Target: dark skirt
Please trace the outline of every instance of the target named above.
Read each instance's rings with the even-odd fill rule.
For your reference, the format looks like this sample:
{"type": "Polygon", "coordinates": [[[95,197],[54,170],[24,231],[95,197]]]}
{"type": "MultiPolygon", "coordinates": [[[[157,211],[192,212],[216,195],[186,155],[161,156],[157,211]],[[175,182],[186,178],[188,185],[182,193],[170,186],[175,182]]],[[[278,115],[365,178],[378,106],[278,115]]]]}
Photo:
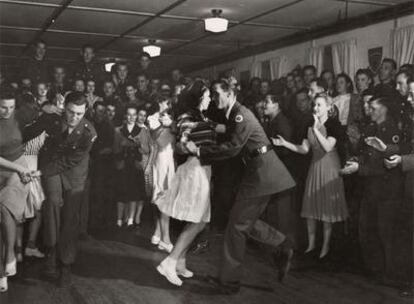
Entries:
{"type": "Polygon", "coordinates": [[[115,181],[115,202],[120,202],[141,201],[146,199],[145,182],[144,173],[143,169],[139,164],[133,160],[129,160],[127,159],[122,169],[116,170],[115,181]]]}

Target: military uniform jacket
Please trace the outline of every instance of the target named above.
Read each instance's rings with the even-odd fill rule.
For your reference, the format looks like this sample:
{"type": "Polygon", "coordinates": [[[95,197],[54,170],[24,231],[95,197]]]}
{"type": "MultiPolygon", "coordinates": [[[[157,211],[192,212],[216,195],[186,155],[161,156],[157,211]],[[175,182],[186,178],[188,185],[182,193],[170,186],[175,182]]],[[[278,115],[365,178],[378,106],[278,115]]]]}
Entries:
{"type": "Polygon", "coordinates": [[[245,161],[245,165],[238,192],[237,199],[244,199],[274,194],[291,188],[295,186],[295,182],[286,168],[273,150],[263,154],[253,157],[248,156],[261,147],[270,145],[270,142],[265,133],[262,127],[252,112],[238,102],[236,102],[231,110],[227,127],[227,132],[231,140],[220,144],[204,146],[200,146],[200,159],[207,162],[227,159],[241,154],[245,161]]]}
{"type": "Polygon", "coordinates": [[[387,150],[383,152],[378,151],[361,141],[360,155],[358,159],[359,161],[359,174],[364,176],[364,194],[368,197],[379,199],[398,199],[401,197],[403,181],[403,176],[400,168],[398,167],[390,170],[385,168],[384,163],[384,158],[399,153],[400,132],[396,123],[392,119],[388,119],[380,124],[371,123],[367,126],[362,138],[365,139],[366,137],[375,136],[382,140],[387,146],[387,150]]]}
{"type": "Polygon", "coordinates": [[[62,117],[55,114],[43,114],[37,121],[25,128],[25,138],[30,138],[36,136],[44,131],[48,134],[44,145],[40,152],[39,163],[39,169],[44,177],[48,177],[56,175],[61,175],[64,188],[66,189],[82,186],[87,178],[89,162],[89,153],[96,137],[96,131],[90,122],[84,118],[80,122],[66,138],[63,134],[63,121],[62,117]]]}

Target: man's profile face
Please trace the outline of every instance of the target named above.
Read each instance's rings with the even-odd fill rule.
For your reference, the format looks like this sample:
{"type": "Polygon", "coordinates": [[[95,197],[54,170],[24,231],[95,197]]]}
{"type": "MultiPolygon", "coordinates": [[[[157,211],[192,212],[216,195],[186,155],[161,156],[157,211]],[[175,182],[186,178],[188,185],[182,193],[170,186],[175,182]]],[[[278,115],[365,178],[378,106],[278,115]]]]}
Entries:
{"type": "Polygon", "coordinates": [[[65,107],[65,117],[66,123],[69,127],[74,128],[78,125],[84,116],[86,111],[86,104],[81,105],[77,105],[73,103],[68,103],[65,107]]]}

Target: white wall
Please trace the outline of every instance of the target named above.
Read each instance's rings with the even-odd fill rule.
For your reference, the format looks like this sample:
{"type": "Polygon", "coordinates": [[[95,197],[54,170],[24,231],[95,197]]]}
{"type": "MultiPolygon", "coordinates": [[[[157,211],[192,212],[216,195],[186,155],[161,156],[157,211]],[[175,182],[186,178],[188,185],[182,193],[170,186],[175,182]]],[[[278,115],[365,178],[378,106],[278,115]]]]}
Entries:
{"type": "Polygon", "coordinates": [[[357,38],[358,67],[368,67],[368,49],[379,47],[383,47],[383,57],[391,57],[391,44],[390,42],[392,29],[396,26],[401,27],[414,24],[414,14],[408,16],[402,17],[395,20],[391,20],[344,32],[316,39],[312,42],[311,40],[306,42],[270,51],[253,56],[247,57],[234,61],[223,63],[215,66],[192,72],[191,75],[200,75],[206,77],[217,77],[218,72],[234,68],[238,77],[241,71],[249,70],[253,60],[264,61],[270,58],[285,55],[288,59],[288,67],[290,71],[298,64],[302,65],[306,64],[306,55],[307,49],[311,47],[313,42],[315,46],[321,46],[352,38],[357,38]]]}

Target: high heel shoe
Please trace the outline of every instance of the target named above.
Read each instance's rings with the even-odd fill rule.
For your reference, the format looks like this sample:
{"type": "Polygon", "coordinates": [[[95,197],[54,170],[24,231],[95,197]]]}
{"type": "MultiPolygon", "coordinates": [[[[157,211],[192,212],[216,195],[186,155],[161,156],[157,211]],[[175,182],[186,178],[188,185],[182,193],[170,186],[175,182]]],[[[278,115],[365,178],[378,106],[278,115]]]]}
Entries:
{"type": "Polygon", "coordinates": [[[169,244],[164,242],[161,240],[160,240],[158,245],[158,249],[163,250],[161,251],[166,251],[167,253],[171,253],[173,249],[173,244],[169,243],[169,244]]]}
{"type": "Polygon", "coordinates": [[[6,276],[12,276],[16,275],[17,270],[16,269],[17,260],[15,258],[14,260],[6,264],[5,270],[6,276]]]}
{"type": "Polygon", "coordinates": [[[8,286],[7,277],[5,276],[6,277],[1,277],[0,280],[0,293],[6,292],[8,290],[8,286]]]}

